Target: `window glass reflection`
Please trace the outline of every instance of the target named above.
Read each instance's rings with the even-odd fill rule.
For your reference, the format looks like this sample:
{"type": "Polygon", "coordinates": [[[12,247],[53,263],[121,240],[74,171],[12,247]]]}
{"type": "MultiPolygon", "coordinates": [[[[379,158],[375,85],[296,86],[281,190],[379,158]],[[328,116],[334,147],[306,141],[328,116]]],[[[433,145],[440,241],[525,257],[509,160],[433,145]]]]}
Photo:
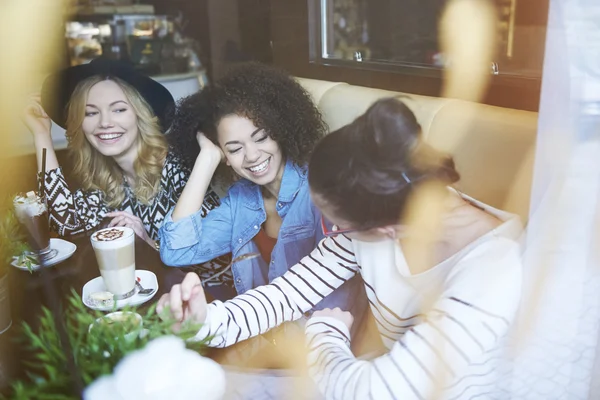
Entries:
{"type": "MultiPolygon", "coordinates": [[[[321,15],[321,57],[326,60],[346,60],[350,62],[369,62],[420,67],[441,68],[450,63],[440,51],[438,23],[449,0],[315,0],[318,4],[321,15]]],[[[501,74],[517,75],[537,78],[541,76],[545,38],[545,26],[535,25],[517,25],[517,8],[519,0],[491,0],[495,3],[498,18],[497,29],[496,57],[489,71],[501,74]]],[[[527,12],[546,12],[540,5],[547,5],[546,0],[536,0],[536,6],[529,5],[527,12]]]]}

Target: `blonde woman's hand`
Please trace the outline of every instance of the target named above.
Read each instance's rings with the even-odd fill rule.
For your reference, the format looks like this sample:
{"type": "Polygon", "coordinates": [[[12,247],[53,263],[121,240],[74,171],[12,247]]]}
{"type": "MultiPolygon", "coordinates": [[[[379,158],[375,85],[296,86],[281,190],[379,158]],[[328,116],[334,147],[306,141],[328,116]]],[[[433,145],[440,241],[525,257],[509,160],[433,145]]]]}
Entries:
{"type": "Polygon", "coordinates": [[[350,331],[353,323],[353,317],[350,312],[341,310],[341,309],[337,307],[333,309],[326,308],[322,310],[315,311],[312,315],[312,318],[321,317],[330,317],[339,320],[345,324],[350,331]]]}
{"type": "Polygon", "coordinates": [[[133,229],[137,236],[152,246],[154,246],[154,242],[148,235],[146,231],[143,223],[140,218],[128,212],[124,211],[114,211],[106,214],[106,217],[113,218],[108,225],[108,227],[120,226],[127,227],[133,229]]]}
{"type": "Polygon", "coordinates": [[[39,94],[35,94],[30,97],[22,116],[22,120],[30,132],[35,136],[40,135],[49,136],[51,131],[51,120],[44,110],[41,104],[41,98],[39,94]]]}
{"type": "Polygon", "coordinates": [[[224,154],[220,147],[216,145],[211,141],[201,132],[197,132],[196,138],[200,147],[200,152],[199,157],[206,157],[215,165],[217,165],[225,160],[224,154]]]}
{"type": "Polygon", "coordinates": [[[193,323],[204,323],[207,312],[207,302],[199,276],[193,272],[189,272],[185,277],[181,284],[174,285],[169,292],[162,295],[157,304],[157,313],[163,319],[174,318],[176,322],[172,329],[178,330],[182,323],[189,320],[193,323]]]}

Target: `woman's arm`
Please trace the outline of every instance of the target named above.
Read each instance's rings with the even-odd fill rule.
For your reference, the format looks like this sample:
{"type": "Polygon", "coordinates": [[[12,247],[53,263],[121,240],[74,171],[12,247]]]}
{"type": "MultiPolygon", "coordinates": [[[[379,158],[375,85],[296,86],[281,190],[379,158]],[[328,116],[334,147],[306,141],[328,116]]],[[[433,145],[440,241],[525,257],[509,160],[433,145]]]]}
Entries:
{"type": "Polygon", "coordinates": [[[39,134],[35,133],[34,136],[34,143],[36,151],[36,157],[38,168],[38,172],[42,173],[42,159],[43,149],[46,148],[46,161],[45,170],[47,171],[55,169],[59,166],[53,144],[52,138],[49,132],[46,136],[46,134],[39,134]]]}
{"type": "Polygon", "coordinates": [[[453,390],[452,395],[463,393],[456,398],[470,397],[475,393],[467,392],[470,385],[480,390],[482,382],[493,381],[493,368],[488,359],[498,355],[491,352],[506,334],[515,316],[520,296],[521,272],[521,260],[516,242],[504,241],[480,248],[481,256],[469,257],[459,263],[447,281],[447,287],[430,311],[423,317],[423,321],[411,327],[402,334],[387,354],[371,361],[357,360],[350,350],[350,340],[349,327],[338,318],[320,317],[311,318],[306,327],[309,350],[309,370],[327,399],[363,398],[388,399],[423,399],[436,398],[441,390],[453,390]],[[482,364],[471,378],[465,375],[466,368],[476,362],[482,364]],[[478,380],[473,386],[472,378],[478,380]]]}
{"type": "Polygon", "coordinates": [[[45,176],[39,174],[38,179],[42,189],[41,181],[44,181],[43,189],[49,209],[49,218],[50,226],[62,236],[81,232],[87,229],[92,229],[99,224],[102,218],[102,214],[108,212],[100,197],[100,194],[95,192],[85,193],[78,191],[73,194],[69,189],[58,163],[51,136],[51,120],[42,108],[39,95],[31,96],[31,98],[24,111],[23,121],[32,135],[34,142],[38,167],[40,174],[42,169],[42,157],[43,149],[46,148],[46,155],[45,176]]]}
{"type": "Polygon", "coordinates": [[[351,240],[341,235],[335,238],[327,238],[320,243],[315,250],[270,284],[256,288],[225,302],[215,301],[207,306],[198,277],[189,274],[190,279],[196,279],[173,287],[170,294],[163,295],[159,302],[158,310],[169,309],[174,316],[181,321],[190,318],[204,324],[196,338],[214,337],[208,345],[215,347],[225,347],[265,332],[285,322],[298,319],[307,311],[357,273],[358,269],[354,256],[351,240]]]}
{"type": "Polygon", "coordinates": [[[200,131],[197,136],[201,150],[197,158],[189,178],[179,198],[171,216],[172,220],[176,222],[197,212],[201,209],[215,171],[223,158],[223,154],[221,150],[203,135],[200,131]]]}
{"type": "MultiPolygon", "coordinates": [[[[168,266],[188,266],[208,261],[231,252],[231,237],[234,220],[232,214],[230,196],[228,195],[222,201],[220,205],[209,212],[204,203],[196,212],[177,221],[173,220],[172,215],[173,211],[166,216],[163,224],[159,230],[161,260],[168,266]]],[[[213,199],[204,199],[205,203],[218,201],[215,194],[213,199]]],[[[190,187],[189,181],[186,189],[190,187]]]]}
{"type": "Polygon", "coordinates": [[[102,199],[102,193],[97,190],[86,192],[78,190],[73,193],[70,190],[60,168],[47,171],[44,177],[38,177],[45,180],[44,190],[48,205],[49,221],[51,228],[57,232],[62,236],[70,235],[92,230],[101,223],[105,215],[110,211],[102,199]]]}
{"type": "Polygon", "coordinates": [[[42,166],[42,151],[46,147],[46,171],[52,170],[59,167],[55,152],[51,135],[51,121],[41,105],[41,99],[39,94],[31,97],[25,108],[22,120],[32,135],[36,152],[38,171],[41,172],[42,166]]]}

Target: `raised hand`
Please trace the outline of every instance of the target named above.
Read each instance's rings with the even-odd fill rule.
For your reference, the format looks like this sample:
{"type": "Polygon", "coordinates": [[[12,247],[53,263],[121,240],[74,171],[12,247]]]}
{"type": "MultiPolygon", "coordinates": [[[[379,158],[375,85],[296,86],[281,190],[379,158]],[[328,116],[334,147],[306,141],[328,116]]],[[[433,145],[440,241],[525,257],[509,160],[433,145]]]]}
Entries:
{"type": "Polygon", "coordinates": [[[36,94],[31,96],[24,110],[22,117],[22,121],[33,135],[50,135],[51,129],[51,120],[44,110],[41,104],[41,98],[39,94],[36,94]]]}
{"type": "Polygon", "coordinates": [[[219,165],[224,159],[224,154],[218,146],[213,143],[201,132],[197,132],[196,137],[200,147],[200,152],[195,161],[193,169],[187,182],[171,215],[174,222],[187,217],[197,212],[202,208],[203,201],[209,187],[214,174],[219,165]]]}
{"type": "Polygon", "coordinates": [[[21,120],[33,136],[34,145],[36,150],[36,154],[38,169],[41,173],[42,165],[42,159],[43,149],[46,149],[47,153],[45,168],[45,172],[58,168],[58,163],[54,149],[51,133],[51,120],[44,110],[41,104],[41,98],[39,94],[35,94],[30,97],[21,117],[21,120]]]}
{"type": "Polygon", "coordinates": [[[223,152],[220,147],[216,145],[212,142],[201,132],[197,132],[196,138],[200,147],[200,152],[199,157],[207,157],[218,165],[219,163],[224,161],[225,157],[223,152]]]}

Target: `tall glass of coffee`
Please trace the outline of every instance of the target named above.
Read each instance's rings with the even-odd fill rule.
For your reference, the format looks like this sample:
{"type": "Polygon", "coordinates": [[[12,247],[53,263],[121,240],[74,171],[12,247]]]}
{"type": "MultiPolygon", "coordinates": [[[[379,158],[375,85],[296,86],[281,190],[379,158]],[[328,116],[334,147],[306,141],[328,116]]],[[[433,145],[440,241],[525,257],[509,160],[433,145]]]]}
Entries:
{"type": "Polygon", "coordinates": [[[24,195],[18,195],[13,199],[13,204],[17,218],[26,229],[29,243],[35,253],[44,260],[48,260],[56,256],[57,251],[50,248],[50,239],[47,208],[45,198],[38,196],[35,192],[31,191],[24,195]]]}
{"type": "Polygon", "coordinates": [[[94,249],[100,272],[107,290],[113,294],[116,299],[124,299],[132,296],[135,292],[135,234],[132,228],[125,227],[113,227],[99,230],[91,236],[91,242],[94,249]]]}

